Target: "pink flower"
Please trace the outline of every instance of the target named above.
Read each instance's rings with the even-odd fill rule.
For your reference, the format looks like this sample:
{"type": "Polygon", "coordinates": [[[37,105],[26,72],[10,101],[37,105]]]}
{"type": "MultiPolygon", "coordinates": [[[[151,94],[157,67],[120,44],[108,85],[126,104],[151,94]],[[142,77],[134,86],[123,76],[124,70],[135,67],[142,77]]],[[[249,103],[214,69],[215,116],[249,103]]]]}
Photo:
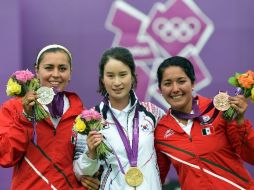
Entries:
{"type": "Polygon", "coordinates": [[[92,120],[92,116],[89,110],[83,110],[81,114],[81,118],[86,119],[84,120],[88,121],[92,120]]]}
{"type": "Polygon", "coordinates": [[[91,110],[83,110],[81,114],[81,117],[87,121],[96,120],[100,120],[102,117],[97,111],[91,110]]]}
{"type": "Polygon", "coordinates": [[[95,120],[99,120],[102,119],[101,113],[100,115],[97,111],[93,111],[94,117],[95,120]]]}
{"type": "Polygon", "coordinates": [[[32,80],[34,78],[34,74],[27,69],[28,70],[23,70],[14,72],[12,75],[13,76],[21,83],[26,83],[28,81],[32,80]]]}

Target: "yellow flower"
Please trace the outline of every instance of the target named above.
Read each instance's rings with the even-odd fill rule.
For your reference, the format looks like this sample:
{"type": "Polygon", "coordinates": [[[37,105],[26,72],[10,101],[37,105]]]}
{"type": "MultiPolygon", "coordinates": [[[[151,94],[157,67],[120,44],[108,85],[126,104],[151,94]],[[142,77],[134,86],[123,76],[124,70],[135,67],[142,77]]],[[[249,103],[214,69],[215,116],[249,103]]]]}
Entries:
{"type": "Polygon", "coordinates": [[[251,91],[251,95],[250,99],[251,99],[253,103],[254,101],[254,86],[251,91]]]}
{"type": "Polygon", "coordinates": [[[8,96],[10,96],[19,95],[21,92],[21,85],[20,85],[15,81],[11,78],[8,80],[6,92],[8,96]]]}
{"type": "Polygon", "coordinates": [[[86,129],[86,125],[84,121],[79,117],[81,116],[78,116],[75,121],[76,122],[74,128],[75,126],[75,130],[78,132],[82,132],[86,129]]]}

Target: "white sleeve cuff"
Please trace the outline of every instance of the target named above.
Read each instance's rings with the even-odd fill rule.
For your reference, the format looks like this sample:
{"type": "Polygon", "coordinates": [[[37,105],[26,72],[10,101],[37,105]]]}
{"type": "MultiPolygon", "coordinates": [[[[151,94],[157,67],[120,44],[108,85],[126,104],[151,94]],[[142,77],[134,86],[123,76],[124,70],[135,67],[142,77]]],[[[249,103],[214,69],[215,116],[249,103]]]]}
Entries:
{"type": "Polygon", "coordinates": [[[98,159],[94,159],[94,160],[88,157],[86,153],[83,153],[79,158],[78,160],[74,160],[74,171],[77,178],[78,179],[80,179],[81,176],[86,175],[92,176],[99,170],[100,164],[98,159]]]}

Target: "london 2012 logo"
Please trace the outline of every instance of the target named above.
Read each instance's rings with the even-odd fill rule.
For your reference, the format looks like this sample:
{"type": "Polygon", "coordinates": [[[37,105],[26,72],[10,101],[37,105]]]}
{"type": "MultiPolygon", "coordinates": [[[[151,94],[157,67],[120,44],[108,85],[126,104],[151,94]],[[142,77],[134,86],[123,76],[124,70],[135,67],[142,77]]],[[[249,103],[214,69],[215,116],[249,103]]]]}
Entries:
{"type": "Polygon", "coordinates": [[[114,1],[111,7],[105,24],[107,29],[115,33],[115,36],[112,43],[112,46],[122,46],[127,48],[132,52],[137,66],[138,82],[138,86],[136,92],[140,100],[150,101],[154,101],[168,108],[168,106],[164,99],[159,94],[156,77],[156,73],[158,66],[163,59],[175,55],[186,56],[193,63],[196,74],[196,83],[195,90],[198,91],[208,85],[209,85],[212,79],[210,74],[199,54],[210,37],[214,30],[214,26],[212,22],[200,9],[193,0],[169,0],[164,3],[155,3],[148,14],[145,14],[133,6],[124,1],[114,1]]]}

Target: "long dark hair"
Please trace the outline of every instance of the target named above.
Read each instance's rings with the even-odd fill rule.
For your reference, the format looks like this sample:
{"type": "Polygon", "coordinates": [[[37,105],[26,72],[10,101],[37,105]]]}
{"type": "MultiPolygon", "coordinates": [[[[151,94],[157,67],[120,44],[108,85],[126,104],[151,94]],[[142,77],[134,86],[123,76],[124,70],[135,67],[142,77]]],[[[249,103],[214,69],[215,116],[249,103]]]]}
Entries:
{"type": "Polygon", "coordinates": [[[103,95],[105,95],[107,92],[104,85],[102,81],[103,77],[104,71],[105,66],[109,60],[110,59],[115,59],[120,61],[124,64],[130,68],[131,74],[134,80],[133,81],[132,88],[134,88],[135,89],[137,85],[137,79],[135,69],[135,63],[133,57],[131,53],[128,49],[121,47],[112,47],[104,52],[101,58],[99,68],[99,87],[98,92],[102,94],[103,95]]]}

